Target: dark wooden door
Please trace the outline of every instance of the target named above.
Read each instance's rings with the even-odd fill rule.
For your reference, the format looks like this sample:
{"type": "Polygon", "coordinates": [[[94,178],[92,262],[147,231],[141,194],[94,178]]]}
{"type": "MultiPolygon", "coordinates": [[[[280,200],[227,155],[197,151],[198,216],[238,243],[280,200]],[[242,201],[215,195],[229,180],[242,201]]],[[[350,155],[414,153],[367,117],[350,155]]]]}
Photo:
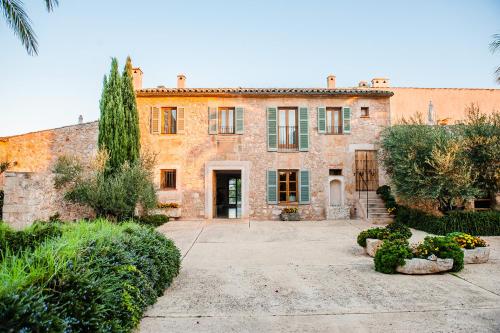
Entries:
{"type": "Polygon", "coordinates": [[[355,150],[355,165],[356,187],[356,191],[375,191],[379,187],[378,172],[377,151],[371,150],[355,150]]]}

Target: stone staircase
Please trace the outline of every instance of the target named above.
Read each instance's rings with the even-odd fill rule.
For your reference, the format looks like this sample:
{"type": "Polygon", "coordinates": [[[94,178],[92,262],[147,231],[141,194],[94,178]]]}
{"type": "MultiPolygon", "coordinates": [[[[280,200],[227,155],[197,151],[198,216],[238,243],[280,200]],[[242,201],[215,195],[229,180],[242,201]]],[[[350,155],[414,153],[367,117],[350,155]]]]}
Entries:
{"type": "MultiPolygon", "coordinates": [[[[377,224],[386,224],[392,222],[393,218],[391,216],[388,212],[382,199],[377,195],[375,191],[368,191],[368,216],[367,220],[372,223],[377,224]]],[[[366,192],[361,192],[360,205],[363,210],[363,215],[366,219],[366,207],[367,201],[366,196],[366,192]]]]}

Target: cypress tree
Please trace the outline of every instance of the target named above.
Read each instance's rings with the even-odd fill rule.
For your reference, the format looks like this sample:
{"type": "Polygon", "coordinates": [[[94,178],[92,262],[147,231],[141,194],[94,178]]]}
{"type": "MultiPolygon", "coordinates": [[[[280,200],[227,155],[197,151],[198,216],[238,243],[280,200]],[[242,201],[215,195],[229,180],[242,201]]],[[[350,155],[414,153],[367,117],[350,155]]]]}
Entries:
{"type": "Polygon", "coordinates": [[[137,107],[133,83],[131,58],[127,56],[127,58],[122,77],[122,88],[123,106],[125,118],[125,126],[128,137],[125,148],[126,152],[127,160],[133,163],[139,159],[140,149],[140,132],[139,128],[137,107]]]}
{"type": "Polygon", "coordinates": [[[122,92],[122,79],[118,70],[118,63],[116,58],[112,58],[111,70],[109,76],[105,78],[102,96],[100,103],[100,110],[101,114],[100,118],[98,143],[99,149],[103,149],[107,150],[109,156],[108,165],[108,171],[112,172],[116,170],[127,160],[126,149],[128,138],[126,131],[122,92]]]}

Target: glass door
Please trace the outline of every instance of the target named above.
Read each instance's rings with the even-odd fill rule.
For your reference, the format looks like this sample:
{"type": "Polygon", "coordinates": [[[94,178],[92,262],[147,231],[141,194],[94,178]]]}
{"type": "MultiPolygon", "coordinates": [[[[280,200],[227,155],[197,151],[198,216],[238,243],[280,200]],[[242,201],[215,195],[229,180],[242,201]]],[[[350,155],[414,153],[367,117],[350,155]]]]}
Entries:
{"type": "Polygon", "coordinates": [[[241,178],[230,178],[228,184],[228,206],[229,204],[228,213],[228,218],[241,218],[241,178]]]}

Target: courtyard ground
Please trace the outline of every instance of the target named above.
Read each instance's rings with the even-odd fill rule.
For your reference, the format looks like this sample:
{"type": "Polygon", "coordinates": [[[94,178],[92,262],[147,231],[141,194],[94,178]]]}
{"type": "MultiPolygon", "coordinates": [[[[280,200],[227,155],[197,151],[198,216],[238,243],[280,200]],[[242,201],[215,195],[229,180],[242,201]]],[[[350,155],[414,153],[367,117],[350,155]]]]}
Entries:
{"type": "MultiPolygon", "coordinates": [[[[297,222],[227,222],[185,221],[171,222],[158,229],[175,241],[183,255],[182,270],[172,285],[152,308],[148,310],[140,325],[140,332],[388,332],[500,332],[500,237],[484,237],[491,245],[490,261],[486,264],[468,265],[460,273],[422,276],[386,275],[374,271],[373,262],[356,243],[356,234],[372,225],[360,221],[345,221],[297,222]]],[[[423,239],[425,233],[414,230],[413,242],[423,239]]]]}

